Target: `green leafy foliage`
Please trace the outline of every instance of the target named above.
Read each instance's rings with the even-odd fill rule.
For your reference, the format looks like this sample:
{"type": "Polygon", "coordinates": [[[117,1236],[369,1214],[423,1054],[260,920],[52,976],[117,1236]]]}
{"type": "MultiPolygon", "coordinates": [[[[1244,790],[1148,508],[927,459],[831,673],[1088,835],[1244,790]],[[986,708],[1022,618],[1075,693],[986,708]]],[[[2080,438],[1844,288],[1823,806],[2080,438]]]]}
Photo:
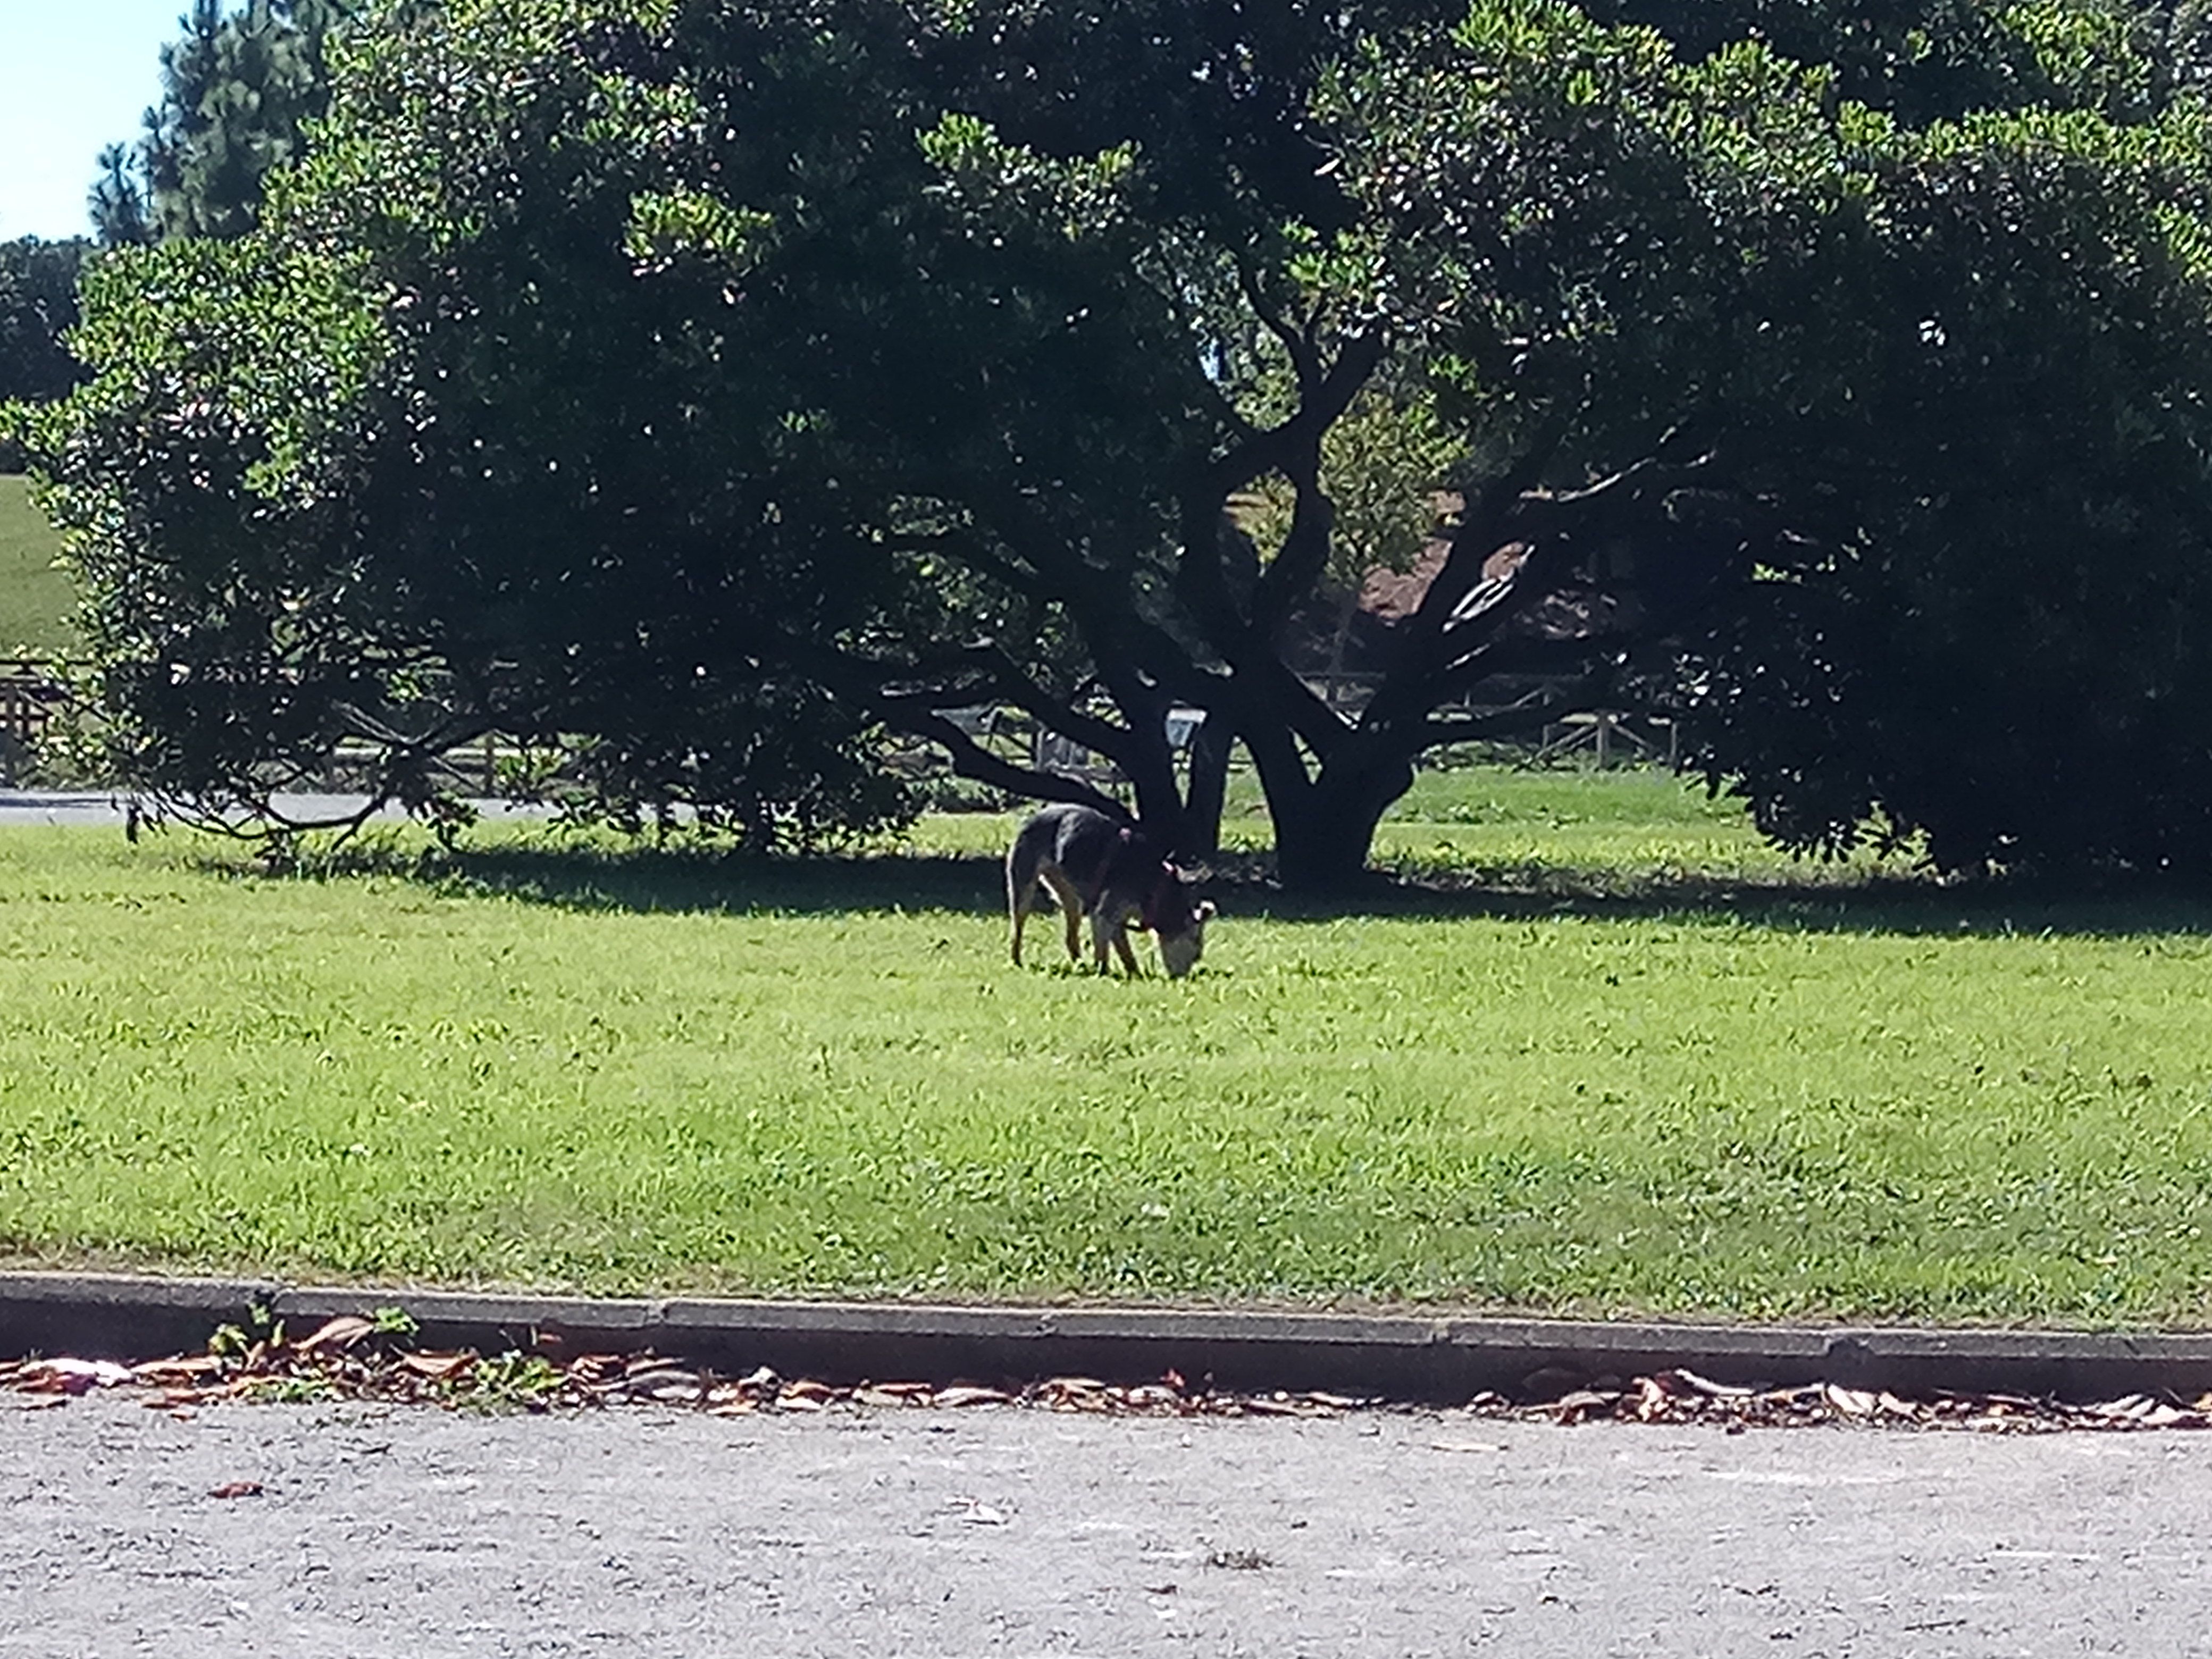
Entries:
{"type": "Polygon", "coordinates": [[[1714,784],[1739,790],[1785,846],[1832,853],[1869,833],[1918,843],[1939,865],[2199,866],[2209,788],[2179,732],[2208,694],[2193,641],[2207,601],[2203,409],[2212,298],[2204,279],[2206,130],[2190,100],[2132,125],[2109,118],[2110,90],[1913,128],[1834,98],[1832,77],[1741,44],[1684,64],[1656,37],[1595,28],[1570,7],[1514,4],[1480,9],[1434,63],[1380,59],[1340,87],[1353,182],[1402,227],[1389,267],[1395,304],[1442,323],[1455,386],[1478,419],[1548,431],[1607,489],[1573,501],[1551,538],[1607,534],[1642,623],[1692,641],[1675,694],[1714,784]],[[1507,74],[1516,52],[1543,58],[1541,75],[1507,74]]]}
{"type": "MultiPolygon", "coordinates": [[[[82,350],[102,371],[69,408],[28,417],[53,484],[49,495],[93,595],[88,632],[106,674],[106,768],[199,811],[258,803],[349,741],[380,753],[376,793],[427,804],[440,751],[492,728],[573,757],[580,806],[635,821],[682,803],[764,847],[897,817],[901,788],[867,763],[867,727],[804,680],[765,671],[752,641],[754,609],[804,605],[827,627],[866,599],[867,583],[833,580],[791,544],[749,565],[719,538],[732,519],[763,548],[763,524],[796,525],[807,507],[749,461],[800,440],[788,423],[681,406],[704,356],[676,295],[646,288],[629,309],[605,305],[606,290],[635,288],[623,240],[628,190],[599,195],[602,237],[582,252],[587,154],[519,124],[581,122],[590,68],[572,59],[570,83],[540,87],[515,108],[454,100],[449,161],[468,143],[539,148],[550,167],[491,173],[483,194],[453,203],[436,170],[339,131],[328,159],[303,179],[287,234],[179,241],[106,261],[90,284],[82,350]],[[332,254],[310,216],[350,190],[375,211],[381,245],[332,254]],[[486,304],[471,297],[470,280],[513,258],[523,224],[551,234],[532,282],[486,304]]],[[[404,79],[366,79],[362,98],[414,96],[404,79]]],[[[594,164],[620,178],[629,151],[613,145],[594,164]]]]}
{"type": "Polygon", "coordinates": [[[1853,373],[1794,441],[1817,441],[1838,488],[1831,511],[1808,501],[1796,513],[1801,534],[1769,545],[1746,599],[1693,654],[1687,696],[1710,769],[1749,797],[1764,825],[1793,846],[1846,846],[1867,826],[1922,835],[1940,866],[2133,867],[2205,874],[2212,781],[2189,734],[2212,693],[2199,638],[2212,593],[2203,394],[2212,370],[2204,132],[2193,116],[2129,132],[2087,116],[2034,113],[1938,129],[1881,162],[1880,216],[1870,217],[1856,280],[1880,284],[1887,324],[1859,333],[1853,373]]]}
{"type": "Polygon", "coordinates": [[[23,428],[89,580],[118,765],[161,791],[250,803],[342,740],[376,749],[382,793],[425,801],[440,744],[495,729],[568,763],[594,811],[637,823],[684,805],[770,842],[896,818],[903,802],[869,763],[878,728],[940,744],[968,776],[1027,794],[1092,799],[1087,785],[986,750],[957,715],[1006,706],[1120,766],[1144,818],[1186,848],[1216,840],[1231,741],[1255,763],[1291,884],[1346,879],[1426,750],[1491,738],[1658,682],[1695,726],[1705,765],[1793,848],[1835,850],[1884,825],[1945,861],[2169,862],[2198,832],[2196,786],[2151,769],[2194,700],[2207,204],[2188,20],[2087,0],[1576,7],[1554,0],[1304,7],[580,0],[458,1],[331,35],[332,102],[307,160],[274,176],[260,231],[225,256],[181,245],[117,264],[87,312],[92,386],[23,428]],[[1462,503],[1413,612],[1368,645],[1379,684],[1364,705],[1334,708],[1302,684],[1316,608],[1409,556],[1449,483],[1462,503]],[[1188,771],[1168,749],[1165,715],[1181,704],[1207,716],[1188,771]],[[1542,676],[1538,699],[1486,711],[1480,694],[1499,676],[1542,676]],[[2100,803],[2061,834],[2051,793],[2100,803]],[[2004,723],[2075,755],[1988,741],[2004,723]]]}
{"type": "Polygon", "coordinates": [[[48,400],[66,392],[77,380],[79,367],[63,345],[63,336],[77,320],[76,283],[89,248],[83,240],[44,241],[35,237],[0,243],[0,399],[48,400]]]}

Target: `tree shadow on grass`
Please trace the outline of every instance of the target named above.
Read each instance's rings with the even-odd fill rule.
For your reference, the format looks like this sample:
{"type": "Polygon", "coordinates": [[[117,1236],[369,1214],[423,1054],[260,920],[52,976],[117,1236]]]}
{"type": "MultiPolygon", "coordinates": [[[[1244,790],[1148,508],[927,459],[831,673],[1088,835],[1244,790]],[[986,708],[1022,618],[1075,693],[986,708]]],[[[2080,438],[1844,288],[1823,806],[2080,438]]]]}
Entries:
{"type": "MultiPolygon", "coordinates": [[[[1897,870],[1846,876],[1811,867],[1753,876],[1674,869],[1626,870],[1526,861],[1371,872],[1354,890],[1327,895],[1288,894],[1273,884],[1264,857],[1228,854],[1218,861],[1204,888],[1231,923],[1239,916],[1291,923],[1326,923],[1348,919],[1673,921],[1796,932],[1949,937],[2212,935],[2212,893],[2117,881],[2092,887],[2002,879],[1954,886],[1897,870]]],[[[520,842],[421,853],[360,844],[310,858],[291,879],[381,875],[437,887],[585,911],[819,915],[934,911],[1002,916],[1006,903],[1000,860],[994,854],[891,854],[768,859],[691,846],[598,848],[520,842]]]]}
{"type": "Polygon", "coordinates": [[[2212,935],[2212,894],[2141,883],[2058,884],[2008,878],[1952,884],[1901,869],[1844,876],[1813,868],[1750,875],[1682,870],[1626,871],[1530,861],[1372,875],[1358,893],[1316,900],[1261,888],[1259,902],[1239,910],[1281,921],[1328,921],[1351,915],[1527,921],[1559,917],[1596,921],[1662,921],[1758,927],[1782,932],[1936,937],[2130,937],[2155,935],[2212,935]]]}
{"type": "Polygon", "coordinates": [[[895,853],[851,856],[762,857],[695,845],[599,848],[521,842],[416,852],[361,843],[307,856],[285,878],[323,879],[368,876],[394,877],[440,890],[513,898],[576,911],[819,915],[930,911],[1004,913],[1004,878],[996,858],[895,853]]]}

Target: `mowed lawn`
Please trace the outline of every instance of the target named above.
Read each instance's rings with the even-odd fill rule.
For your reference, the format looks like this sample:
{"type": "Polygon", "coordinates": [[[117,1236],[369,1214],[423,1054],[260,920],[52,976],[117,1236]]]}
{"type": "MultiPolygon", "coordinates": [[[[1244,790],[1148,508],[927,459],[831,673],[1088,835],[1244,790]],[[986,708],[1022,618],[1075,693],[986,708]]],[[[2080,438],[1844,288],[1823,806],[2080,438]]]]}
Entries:
{"type": "Polygon", "coordinates": [[[1224,879],[1206,961],[1190,981],[1103,981],[1057,966],[1049,927],[1025,969],[1008,964],[994,859],[1007,819],[932,819],[904,854],[771,868],[489,834],[455,864],[421,864],[397,841],[338,875],[265,878],[220,846],[91,831],[0,830],[0,1254],[17,1265],[85,1261],[392,1281],[946,1297],[1444,1303],[1553,1310],[2197,1325],[2212,1322],[2211,910],[2167,902],[1948,895],[1891,870],[1800,871],[1759,848],[1732,812],[1662,777],[1480,774],[1425,781],[1381,850],[1439,884],[1324,908],[1224,879]]]}
{"type": "Polygon", "coordinates": [[[28,481],[22,475],[0,474],[0,657],[24,654],[40,655],[67,651],[76,637],[70,619],[75,595],[69,577],[54,564],[60,548],[59,537],[30,503],[28,481]]]}

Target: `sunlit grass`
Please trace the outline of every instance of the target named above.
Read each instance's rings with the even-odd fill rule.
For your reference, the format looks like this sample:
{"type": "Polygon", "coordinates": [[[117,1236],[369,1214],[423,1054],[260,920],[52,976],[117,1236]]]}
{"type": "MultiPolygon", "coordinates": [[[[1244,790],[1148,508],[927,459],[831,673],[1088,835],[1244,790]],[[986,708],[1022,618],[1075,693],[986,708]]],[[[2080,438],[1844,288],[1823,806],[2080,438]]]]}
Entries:
{"type": "Polygon", "coordinates": [[[59,537],[30,503],[27,480],[21,475],[0,474],[0,658],[21,653],[39,654],[67,650],[75,635],[70,619],[74,593],[68,576],[54,564],[60,550],[59,537]]]}
{"type": "Polygon", "coordinates": [[[398,842],[340,874],[270,880],[201,842],[63,830],[0,830],[0,1241],[17,1261],[88,1261],[330,1276],[628,1289],[1296,1301],[1416,1298],[1544,1310],[2108,1322],[2212,1320],[2210,911],[2160,902],[1950,895],[1893,872],[1791,873],[1725,811],[1665,778],[1489,775],[1426,782],[1383,842],[1455,880],[1330,910],[1228,882],[1206,963],[1189,981],[1121,981],[1006,961],[995,857],[1009,818],[933,818],[901,856],[769,867],[493,836],[457,861],[421,865],[398,842]]]}

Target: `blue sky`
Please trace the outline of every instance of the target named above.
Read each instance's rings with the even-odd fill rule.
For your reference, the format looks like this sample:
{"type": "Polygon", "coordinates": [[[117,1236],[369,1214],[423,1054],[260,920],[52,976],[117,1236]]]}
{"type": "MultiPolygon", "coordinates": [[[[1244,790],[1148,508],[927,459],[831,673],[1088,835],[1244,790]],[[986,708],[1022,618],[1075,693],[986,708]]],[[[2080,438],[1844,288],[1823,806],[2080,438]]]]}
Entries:
{"type": "Polygon", "coordinates": [[[179,21],[189,0],[0,0],[0,241],[30,234],[53,240],[89,232],[86,197],[97,173],[97,155],[109,143],[136,140],[143,112],[159,96],[159,48],[181,33],[179,21]]]}

